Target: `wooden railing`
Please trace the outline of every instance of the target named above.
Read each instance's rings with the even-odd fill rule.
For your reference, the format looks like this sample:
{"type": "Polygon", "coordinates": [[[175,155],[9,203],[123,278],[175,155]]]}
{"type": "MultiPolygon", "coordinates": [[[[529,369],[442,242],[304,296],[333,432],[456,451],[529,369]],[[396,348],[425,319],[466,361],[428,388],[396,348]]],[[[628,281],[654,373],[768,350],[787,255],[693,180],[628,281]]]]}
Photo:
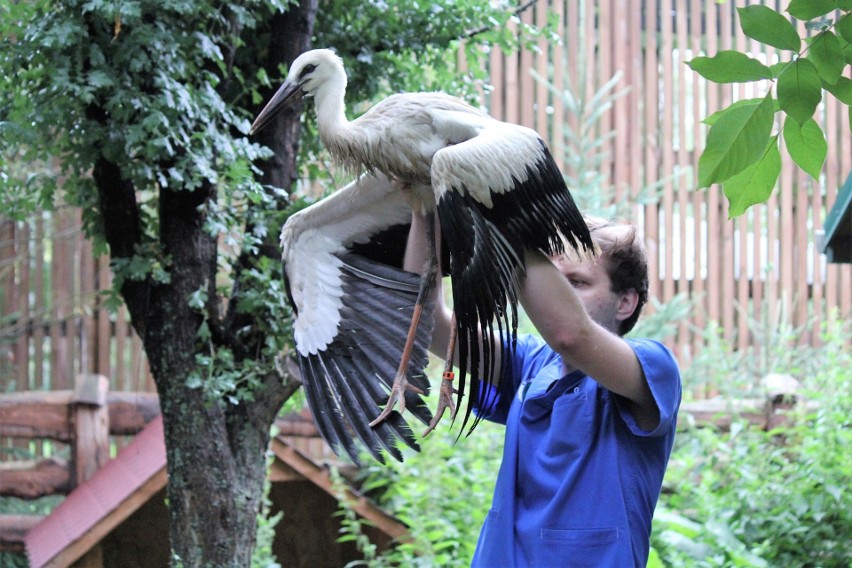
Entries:
{"type": "MultiPolygon", "coordinates": [[[[73,390],[51,391],[27,391],[0,396],[0,440],[49,440],[70,445],[70,461],[55,457],[0,462],[0,496],[31,500],[50,495],[69,493],[73,488],[92,477],[96,471],[110,459],[110,436],[128,436],[137,434],[147,423],[159,414],[159,402],[155,393],[110,392],[108,379],[102,375],[78,375],[73,390]]],[[[41,517],[33,515],[0,515],[0,550],[22,551],[23,538],[27,531],[40,521],[41,517]]]]}

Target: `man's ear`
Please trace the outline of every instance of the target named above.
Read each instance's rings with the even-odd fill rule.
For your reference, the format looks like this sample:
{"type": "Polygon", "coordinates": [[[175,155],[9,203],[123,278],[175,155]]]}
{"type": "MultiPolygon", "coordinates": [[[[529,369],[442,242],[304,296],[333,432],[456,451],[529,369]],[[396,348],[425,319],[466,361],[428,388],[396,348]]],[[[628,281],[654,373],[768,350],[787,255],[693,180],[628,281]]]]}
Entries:
{"type": "Polygon", "coordinates": [[[631,287],[630,289],[622,293],[618,304],[616,316],[618,321],[623,321],[629,318],[634,313],[637,308],[639,300],[639,296],[636,290],[631,287]]]}

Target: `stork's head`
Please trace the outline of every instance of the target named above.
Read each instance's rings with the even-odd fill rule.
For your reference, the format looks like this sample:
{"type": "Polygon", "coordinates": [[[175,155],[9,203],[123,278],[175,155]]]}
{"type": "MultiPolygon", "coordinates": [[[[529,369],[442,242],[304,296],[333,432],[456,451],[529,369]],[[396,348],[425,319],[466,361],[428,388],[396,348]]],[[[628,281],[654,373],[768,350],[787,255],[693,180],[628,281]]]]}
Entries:
{"type": "Polygon", "coordinates": [[[276,93],[259,114],[252,125],[250,133],[253,134],[266,126],[277,113],[298,101],[305,95],[313,95],[325,85],[335,84],[341,88],[345,88],[346,78],[342,60],[332,51],[328,49],[317,49],[303,53],[293,61],[285,81],[276,93]]]}

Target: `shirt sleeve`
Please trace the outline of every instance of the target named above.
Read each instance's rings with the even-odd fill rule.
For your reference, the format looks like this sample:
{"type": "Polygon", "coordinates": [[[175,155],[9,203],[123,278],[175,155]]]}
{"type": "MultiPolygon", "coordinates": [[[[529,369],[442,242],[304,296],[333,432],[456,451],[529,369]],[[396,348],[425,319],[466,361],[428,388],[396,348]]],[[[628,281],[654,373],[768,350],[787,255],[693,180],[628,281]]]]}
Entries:
{"type": "Polygon", "coordinates": [[[674,426],[682,395],[682,389],[680,375],[677,363],[671,351],[661,343],[653,340],[641,339],[626,339],[639,361],[655,402],[659,410],[660,418],[658,425],[653,431],[646,431],[637,424],[633,416],[626,408],[618,396],[614,397],[620,415],[622,419],[634,435],[648,437],[654,437],[666,435],[674,426]]]}

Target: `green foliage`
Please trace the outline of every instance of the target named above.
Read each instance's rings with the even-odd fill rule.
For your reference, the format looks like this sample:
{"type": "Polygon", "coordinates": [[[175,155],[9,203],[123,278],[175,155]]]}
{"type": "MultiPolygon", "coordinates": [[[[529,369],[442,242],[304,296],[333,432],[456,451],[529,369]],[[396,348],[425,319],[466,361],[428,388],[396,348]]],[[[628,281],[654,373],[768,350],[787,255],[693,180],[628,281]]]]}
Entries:
{"type": "MultiPolygon", "coordinates": [[[[264,483],[263,497],[257,520],[257,530],[255,547],[252,556],[250,568],[281,568],[281,565],[277,562],[272,549],[275,538],[276,527],[284,515],[284,511],[280,511],[276,514],[270,516],[270,508],[272,503],[269,497],[271,487],[268,471],[264,483]]],[[[270,455],[268,461],[270,467],[274,458],[270,455]]]]}
{"type": "MultiPolygon", "coordinates": [[[[679,433],[656,514],[652,542],[665,565],[706,567],[751,566],[845,566],[852,553],[847,531],[852,521],[852,501],[846,489],[852,470],[847,451],[852,438],[852,377],[848,373],[852,360],[848,347],[852,335],[849,322],[834,320],[826,325],[821,348],[801,348],[799,354],[777,365],[803,382],[802,403],[790,411],[789,424],[766,432],[737,419],[727,433],[708,428],[689,428],[679,433]]],[[[796,333],[782,325],[777,338],[766,337],[778,354],[796,333]]],[[[729,381],[727,364],[704,369],[712,381],[729,381]]],[[[764,355],[751,353],[743,361],[755,372],[760,372],[764,355]]]]}
{"type": "MultiPolygon", "coordinates": [[[[457,434],[441,426],[422,443],[422,452],[406,456],[405,463],[376,464],[365,458],[367,465],[362,471],[361,489],[409,527],[412,542],[399,543],[393,548],[379,555],[369,549],[361,549],[368,561],[363,564],[371,567],[394,566],[427,567],[437,566],[448,567],[469,565],[491,498],[502,449],[503,427],[483,422],[472,435],[457,441],[457,434]]],[[[349,514],[342,537],[360,542],[360,521],[349,514]]],[[[340,505],[346,508],[345,499],[340,505]]]]}
{"type": "Polygon", "coordinates": [[[786,11],[793,18],[806,22],[806,29],[815,35],[802,37],[788,17],[767,6],[757,4],[737,9],[742,33],[753,41],[780,49],[781,62],[770,67],[746,52],[727,50],[714,55],[697,57],[686,63],[708,81],[719,83],[771,82],[764,98],[733,103],[704,122],[710,125],[698,167],[699,188],[721,183],[730,204],[730,216],[740,216],[752,205],[766,201],[771,195],[780,174],[782,157],[779,147],[782,132],[788,156],[807,174],[818,181],[828,150],[824,133],[813,117],[826,92],[848,107],[852,104],[852,81],[842,74],[852,63],[852,2],[833,0],[791,0],[786,11]],[[778,114],[783,125],[780,133],[771,134],[778,114]]]}

